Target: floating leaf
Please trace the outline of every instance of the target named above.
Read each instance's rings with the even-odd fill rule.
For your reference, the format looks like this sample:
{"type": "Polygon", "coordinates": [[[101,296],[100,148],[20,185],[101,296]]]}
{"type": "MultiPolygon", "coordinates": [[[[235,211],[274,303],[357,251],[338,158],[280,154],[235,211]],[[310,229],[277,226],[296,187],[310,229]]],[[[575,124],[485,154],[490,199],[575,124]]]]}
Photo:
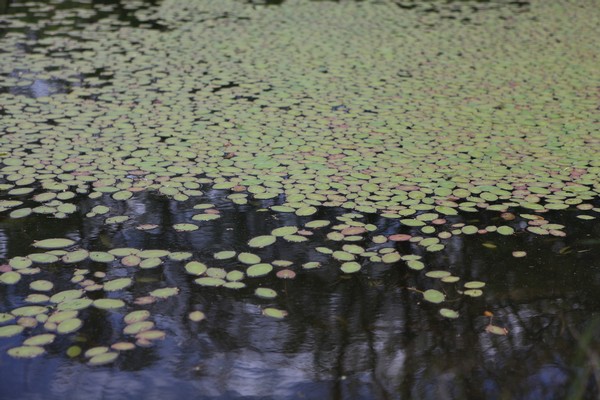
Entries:
{"type": "Polygon", "coordinates": [[[203,277],[195,280],[194,282],[202,286],[221,286],[225,284],[226,282],[225,280],[218,278],[207,277],[203,277]]]}
{"type": "Polygon", "coordinates": [[[43,314],[47,312],[48,308],[44,306],[33,305],[31,306],[26,306],[17,308],[11,311],[12,314],[16,316],[35,316],[39,314],[43,314]]]}
{"type": "Polygon", "coordinates": [[[261,260],[259,256],[255,255],[256,254],[241,252],[238,256],[238,260],[243,263],[246,264],[250,264],[248,265],[260,263],[261,260]]]}
{"type": "Polygon", "coordinates": [[[381,257],[381,261],[385,263],[395,263],[401,260],[401,256],[400,254],[396,252],[391,252],[393,253],[388,253],[384,255],[381,257]]]}
{"type": "Polygon", "coordinates": [[[130,286],[133,282],[134,281],[130,278],[127,277],[123,278],[119,278],[109,281],[105,282],[103,285],[104,290],[109,291],[116,291],[121,290],[130,286]]]}
{"type": "Polygon", "coordinates": [[[148,330],[153,329],[155,325],[154,322],[145,320],[145,321],[136,322],[129,324],[124,328],[123,333],[127,335],[136,335],[141,332],[148,330]]]}
{"type": "Polygon", "coordinates": [[[485,286],[485,283],[480,281],[469,281],[464,284],[464,287],[470,289],[479,289],[485,286]]]}
{"type": "Polygon", "coordinates": [[[179,293],[179,289],[176,287],[166,287],[168,288],[164,288],[153,290],[155,291],[150,292],[150,295],[157,298],[164,299],[173,296],[177,295],[179,293]]]}
{"type": "Polygon", "coordinates": [[[423,292],[423,296],[426,301],[433,303],[440,303],[444,301],[445,299],[445,295],[441,292],[437,290],[433,289],[430,289],[423,292]]]}
{"type": "Polygon", "coordinates": [[[173,229],[178,232],[190,232],[200,229],[197,225],[189,223],[179,223],[173,225],[173,229]]]}
{"type": "Polygon", "coordinates": [[[196,261],[191,261],[186,264],[184,268],[189,274],[194,275],[201,275],[205,273],[207,271],[208,267],[203,263],[196,261]]]}
{"type": "Polygon", "coordinates": [[[150,312],[146,310],[138,310],[128,313],[124,318],[124,322],[127,324],[132,324],[134,323],[143,321],[150,317],[150,312]]]}
{"type": "Polygon", "coordinates": [[[429,271],[425,274],[427,277],[439,279],[448,277],[452,274],[451,273],[447,271],[437,270],[432,270],[434,271],[429,271]]]}
{"type": "Polygon", "coordinates": [[[266,263],[258,263],[260,264],[255,264],[250,266],[246,271],[246,275],[249,277],[258,277],[266,275],[272,271],[274,267],[270,264],[266,263]]]}
{"type": "Polygon", "coordinates": [[[221,251],[216,253],[212,256],[216,259],[220,260],[229,259],[235,257],[236,253],[235,251],[221,251]]]}
{"type": "Polygon", "coordinates": [[[470,289],[464,291],[464,295],[466,295],[472,297],[478,297],[482,295],[484,293],[479,289],[470,289]]]}
{"type": "Polygon", "coordinates": [[[23,342],[24,345],[29,346],[42,346],[53,343],[55,339],[56,335],[48,333],[44,333],[46,334],[41,334],[33,336],[30,337],[23,342]]]}
{"type": "Polygon", "coordinates": [[[271,231],[271,235],[278,237],[282,237],[290,235],[292,235],[298,232],[298,228],[294,226],[283,226],[285,227],[280,227],[275,229],[271,231]]]}
{"type": "Polygon", "coordinates": [[[72,240],[64,238],[53,238],[51,239],[47,239],[36,241],[33,244],[34,247],[48,249],[57,249],[71,246],[76,243],[72,240]]]}
{"type": "Polygon", "coordinates": [[[454,319],[459,317],[459,313],[453,310],[445,308],[441,308],[439,311],[440,314],[444,317],[454,319]]]}
{"type": "Polygon", "coordinates": [[[358,262],[352,261],[350,262],[346,262],[342,264],[340,268],[342,272],[350,274],[351,273],[355,273],[361,270],[361,266],[358,262]]]}
{"type": "Polygon", "coordinates": [[[33,358],[41,355],[45,353],[44,348],[38,346],[30,345],[21,346],[12,348],[7,351],[8,355],[15,358],[33,358]]]}
{"type": "Polygon", "coordinates": [[[486,332],[498,335],[508,335],[509,331],[505,328],[493,325],[492,326],[491,324],[486,326],[486,332]]]}
{"type": "Polygon", "coordinates": [[[8,325],[6,326],[0,327],[0,337],[9,337],[17,335],[21,333],[24,329],[24,327],[20,325],[8,325]]]}
{"type": "Polygon", "coordinates": [[[199,322],[205,319],[206,317],[206,316],[203,312],[199,311],[193,311],[188,314],[188,318],[192,321],[197,322],[199,322]]]}
{"type": "Polygon", "coordinates": [[[266,247],[273,244],[276,240],[275,236],[268,235],[264,235],[262,236],[258,236],[251,239],[248,243],[249,246],[255,248],[261,248],[266,247]]]}
{"type": "Polygon", "coordinates": [[[109,364],[113,362],[118,358],[119,354],[118,352],[107,352],[100,354],[93,357],[88,361],[88,365],[93,366],[99,366],[109,364]]]}
{"type": "Polygon", "coordinates": [[[9,285],[15,284],[19,282],[21,278],[21,274],[15,271],[9,271],[0,275],[0,283],[6,284],[9,285]]]}
{"type": "Polygon", "coordinates": [[[80,319],[76,318],[71,318],[73,319],[68,319],[59,323],[57,327],[56,331],[61,334],[68,334],[74,332],[78,330],[82,327],[83,323],[80,319]]]}
{"type": "Polygon", "coordinates": [[[274,308],[265,308],[262,312],[263,315],[274,318],[278,319],[282,319],[286,317],[288,313],[287,312],[287,311],[274,308]]]}
{"type": "Polygon", "coordinates": [[[259,297],[265,298],[269,299],[274,298],[277,296],[277,292],[275,290],[268,288],[257,288],[255,291],[255,295],[259,297]]]}

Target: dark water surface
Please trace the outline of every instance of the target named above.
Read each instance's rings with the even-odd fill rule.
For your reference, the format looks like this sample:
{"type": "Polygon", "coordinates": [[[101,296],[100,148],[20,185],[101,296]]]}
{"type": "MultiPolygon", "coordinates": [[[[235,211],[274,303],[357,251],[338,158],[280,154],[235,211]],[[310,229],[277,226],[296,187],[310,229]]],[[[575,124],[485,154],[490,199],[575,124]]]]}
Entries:
{"type": "MultiPolygon", "coordinates": [[[[199,287],[182,267],[183,262],[166,260],[160,269],[134,271],[115,262],[107,265],[86,260],[75,266],[114,277],[133,276],[136,284],[114,296],[129,302],[159,287],[179,287],[179,295],[145,306],[128,306],[127,310],[108,311],[89,308],[80,313],[85,326],[76,334],[59,336],[42,357],[26,360],[10,358],[5,351],[20,344],[30,333],[0,339],[0,399],[55,399],[60,400],[285,398],[294,399],[594,399],[599,395],[600,309],[600,225],[577,219],[573,211],[546,213],[545,218],[566,226],[567,237],[537,236],[521,231],[508,237],[495,234],[459,235],[447,240],[445,250],[431,254],[408,242],[386,243],[403,254],[421,254],[429,270],[446,270],[466,281],[475,280],[486,282],[483,297],[471,298],[457,294],[455,285],[443,285],[451,308],[461,313],[457,320],[440,317],[439,306],[425,302],[412,288],[443,287],[401,262],[394,264],[371,264],[356,275],[340,275],[336,264],[313,249],[319,246],[342,248],[317,229],[308,243],[278,243],[255,252],[266,260],[291,260],[298,277],[290,281],[276,278],[246,279],[247,287],[239,290],[199,287]],[[85,349],[122,340],[123,315],[134,309],[150,309],[157,328],[166,331],[166,338],[150,347],[124,351],[114,365],[90,367],[83,356],[67,357],[67,349],[75,344],[85,349]],[[290,313],[284,320],[263,317],[263,307],[277,307],[290,313]],[[257,298],[253,291],[260,286],[274,288],[280,295],[272,300],[257,298]],[[491,320],[484,312],[493,312],[493,324],[508,329],[508,335],[495,335],[484,331],[491,320]],[[196,324],[186,317],[193,309],[205,312],[206,320],[196,324]],[[323,267],[305,271],[299,266],[309,261],[322,261],[323,267]],[[515,249],[528,252],[525,258],[512,257],[515,249]]],[[[213,260],[213,253],[223,250],[247,251],[247,240],[285,225],[300,226],[314,218],[333,220],[348,210],[321,207],[317,215],[305,217],[265,210],[276,200],[235,205],[224,198],[229,192],[205,189],[204,196],[182,203],[145,191],[124,202],[112,201],[107,193],[101,200],[116,215],[127,215],[132,219],[122,224],[106,225],[103,216],[84,217],[96,203],[83,196],[77,201],[79,211],[60,220],[34,215],[17,220],[0,213],[0,261],[32,253],[32,240],[67,236],[89,251],[125,247],[193,252],[193,258],[216,267],[232,268],[231,262],[213,260]],[[195,203],[214,203],[222,218],[202,225],[198,231],[180,234],[166,227],[189,220],[195,203]],[[160,225],[149,232],[135,229],[140,223],[160,225]]],[[[55,23],[43,10],[29,12],[29,3],[0,4],[0,12],[23,13],[23,28],[1,28],[0,32],[26,32],[29,39],[22,47],[28,52],[52,30],[74,29],[104,16],[98,13],[55,23]]],[[[50,279],[59,290],[73,288],[71,269],[56,264],[14,286],[0,285],[0,313],[26,304],[27,283],[39,279],[50,279]]],[[[34,98],[70,91],[71,82],[35,80],[29,85],[10,88],[10,93],[34,98]]],[[[165,29],[158,23],[137,20],[130,10],[153,3],[107,2],[106,15],[117,13],[126,25],[165,29]]],[[[403,233],[419,234],[417,228],[401,227],[397,222],[370,214],[360,221],[377,225],[377,230],[367,235],[403,233]]],[[[481,211],[448,218],[447,226],[462,222],[482,227],[503,223],[496,214],[481,211]]],[[[526,2],[489,2],[488,7],[507,7],[515,12],[526,12],[526,2]]],[[[85,10],[87,2],[59,2],[64,10],[85,10]]],[[[516,228],[526,228],[526,223],[518,219],[510,224],[516,228]]],[[[426,14],[438,3],[425,7],[418,3],[426,14]]],[[[413,2],[398,3],[410,10],[413,2]]],[[[370,240],[355,243],[369,248],[370,240]]],[[[91,299],[108,294],[92,292],[91,299]]],[[[93,74],[102,81],[102,70],[93,74]]]]}

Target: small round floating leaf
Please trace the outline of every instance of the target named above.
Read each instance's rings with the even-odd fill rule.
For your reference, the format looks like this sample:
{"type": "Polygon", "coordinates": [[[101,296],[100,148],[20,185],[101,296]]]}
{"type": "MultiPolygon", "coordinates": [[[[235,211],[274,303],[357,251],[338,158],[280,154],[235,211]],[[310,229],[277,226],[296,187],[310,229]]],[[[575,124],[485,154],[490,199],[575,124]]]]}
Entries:
{"type": "Polygon", "coordinates": [[[66,334],[71,333],[76,331],[82,327],[83,323],[80,319],[76,318],[72,318],[61,322],[57,327],[56,331],[61,334],[66,334]]]}
{"type": "Polygon", "coordinates": [[[0,323],[5,323],[14,320],[14,316],[8,313],[0,313],[0,323]]]}
{"type": "Polygon", "coordinates": [[[320,262],[309,262],[302,264],[302,266],[305,269],[313,269],[320,268],[321,264],[320,262]]]}
{"type": "Polygon", "coordinates": [[[191,232],[199,229],[199,226],[189,223],[179,223],[173,225],[173,229],[178,232],[191,232]]]}
{"type": "Polygon", "coordinates": [[[212,256],[216,259],[219,260],[229,259],[235,257],[236,253],[235,251],[221,251],[216,253],[212,256]]]}
{"type": "Polygon", "coordinates": [[[429,289],[424,292],[423,291],[423,296],[426,301],[433,303],[440,303],[444,301],[445,299],[445,295],[441,292],[437,290],[433,289],[429,289]]]}
{"type": "Polygon", "coordinates": [[[9,271],[0,275],[0,283],[6,284],[9,285],[15,284],[19,282],[21,278],[21,274],[15,271],[9,271]]]}
{"type": "Polygon", "coordinates": [[[240,289],[246,287],[246,286],[243,282],[237,281],[231,281],[223,284],[223,287],[231,289],[240,289]]]}
{"type": "Polygon", "coordinates": [[[133,192],[126,190],[122,190],[112,194],[112,198],[115,200],[122,201],[130,199],[133,195],[133,192]]]}
{"type": "Polygon", "coordinates": [[[202,278],[195,279],[195,281],[194,282],[202,286],[214,286],[212,287],[220,286],[224,285],[227,282],[224,280],[219,278],[205,277],[200,277],[202,278]]]}
{"type": "Polygon", "coordinates": [[[263,236],[258,236],[253,238],[248,242],[248,246],[255,248],[263,248],[273,244],[276,240],[276,237],[271,235],[261,235],[263,236]]]}
{"type": "Polygon", "coordinates": [[[33,358],[44,354],[45,350],[43,347],[31,345],[21,346],[12,348],[7,351],[8,355],[15,358],[33,358]]]}
{"type": "Polygon", "coordinates": [[[150,312],[146,310],[138,310],[128,313],[124,318],[124,322],[127,324],[132,324],[134,323],[143,321],[150,317],[150,312]]]}
{"type": "Polygon", "coordinates": [[[94,357],[94,356],[108,352],[109,348],[105,346],[97,346],[99,347],[94,347],[89,349],[84,353],[84,357],[89,358],[94,357]]]}
{"type": "Polygon", "coordinates": [[[225,278],[227,274],[226,270],[222,268],[211,267],[207,269],[206,274],[206,275],[210,277],[223,279],[225,278]]]}
{"type": "Polygon", "coordinates": [[[248,265],[260,263],[261,260],[260,257],[254,254],[250,253],[243,252],[238,255],[238,260],[241,262],[245,264],[250,264],[248,265]]]}
{"type": "Polygon", "coordinates": [[[270,264],[266,263],[258,263],[260,264],[255,264],[250,266],[246,271],[246,275],[249,277],[258,277],[266,275],[272,271],[274,267],[270,264]]]}
{"type": "Polygon", "coordinates": [[[31,346],[42,346],[53,343],[55,339],[56,335],[48,333],[44,333],[46,334],[41,334],[30,337],[23,342],[24,345],[31,346]]]}
{"type": "Polygon", "coordinates": [[[9,260],[9,264],[12,268],[17,270],[24,269],[30,267],[33,263],[33,262],[30,258],[26,257],[22,257],[18,256],[20,257],[14,257],[9,260]]]}
{"type": "Polygon", "coordinates": [[[155,324],[151,321],[139,321],[141,322],[137,322],[130,324],[129,324],[124,328],[123,333],[127,335],[135,335],[141,332],[149,330],[154,328],[155,324]]]}
{"type": "Polygon", "coordinates": [[[361,266],[358,262],[352,261],[350,262],[344,262],[341,266],[340,268],[342,272],[349,274],[358,272],[361,268],[361,266]]]}
{"type": "Polygon", "coordinates": [[[16,316],[35,316],[39,314],[43,314],[47,312],[48,308],[44,306],[32,305],[30,306],[26,306],[17,308],[11,311],[11,315],[12,314],[16,316]]]}
{"type": "Polygon", "coordinates": [[[214,220],[220,218],[220,215],[218,214],[197,214],[192,217],[192,220],[197,221],[209,221],[214,220]]]}
{"type": "Polygon", "coordinates": [[[141,259],[141,258],[136,255],[127,255],[121,259],[121,263],[122,265],[131,267],[138,266],[142,260],[141,259]]]}
{"type": "Polygon", "coordinates": [[[236,270],[232,270],[227,273],[226,278],[229,281],[239,281],[243,279],[245,275],[244,274],[243,272],[236,270]]]}
{"type": "Polygon", "coordinates": [[[465,290],[463,293],[468,296],[473,297],[478,297],[482,295],[484,293],[479,289],[468,289],[470,290],[465,290]]]}
{"type": "Polygon", "coordinates": [[[281,279],[293,279],[296,277],[296,273],[293,270],[289,269],[283,269],[278,271],[277,270],[276,276],[281,279]]]}
{"type": "Polygon", "coordinates": [[[265,308],[262,312],[263,315],[277,319],[282,319],[286,317],[288,313],[286,312],[288,311],[268,307],[270,308],[265,308]]]}
{"type": "Polygon", "coordinates": [[[406,261],[407,266],[410,268],[414,270],[422,270],[425,266],[422,261],[416,260],[408,260],[410,261],[406,261]]]}
{"type": "Polygon", "coordinates": [[[62,261],[69,264],[76,263],[80,262],[84,260],[89,256],[89,252],[88,251],[83,249],[79,249],[68,253],[62,256],[62,261]]]}
{"type": "Polygon", "coordinates": [[[307,222],[304,226],[307,228],[314,229],[323,227],[327,226],[331,224],[331,222],[327,220],[314,220],[307,222]]]}
{"type": "Polygon", "coordinates": [[[339,251],[334,251],[332,255],[336,260],[343,261],[352,261],[355,259],[355,255],[352,254],[344,251],[341,251],[337,250],[339,251]]]}
{"type": "Polygon", "coordinates": [[[132,343],[128,342],[118,342],[111,345],[111,349],[119,351],[124,351],[133,350],[135,347],[136,346],[132,343]]]}
{"type": "Polygon", "coordinates": [[[206,317],[206,315],[201,311],[200,311],[196,310],[198,311],[193,311],[188,314],[188,318],[192,321],[197,322],[199,322],[205,319],[206,317]]]}
{"type": "Polygon", "coordinates": [[[162,259],[158,258],[159,257],[156,257],[152,258],[146,258],[142,260],[139,264],[140,269],[150,269],[155,268],[159,266],[163,263],[162,259]]]}
{"type": "Polygon", "coordinates": [[[289,242],[300,243],[300,242],[304,242],[308,240],[306,237],[299,235],[287,235],[283,237],[283,239],[289,242]]]}
{"type": "Polygon", "coordinates": [[[307,207],[302,207],[296,210],[295,213],[296,215],[301,216],[309,216],[314,214],[318,211],[316,207],[312,206],[305,206],[307,207]]]}
{"type": "Polygon", "coordinates": [[[165,332],[157,330],[147,330],[149,331],[144,331],[137,334],[136,337],[137,339],[156,340],[164,339],[166,335],[165,332]]]}
{"type": "Polygon", "coordinates": [[[130,278],[126,277],[122,278],[118,278],[110,281],[105,282],[103,285],[104,290],[109,291],[116,291],[124,289],[130,286],[133,282],[134,281],[130,278]]]}
{"type": "Polygon", "coordinates": [[[171,253],[167,250],[153,249],[155,250],[144,250],[138,253],[137,254],[138,257],[146,259],[166,257],[171,253]]]}
{"type": "Polygon", "coordinates": [[[47,239],[36,241],[33,244],[34,247],[46,249],[58,249],[67,247],[71,246],[76,243],[73,240],[64,238],[50,238],[52,239],[47,239]]]}
{"type": "Polygon", "coordinates": [[[455,319],[459,317],[459,313],[456,311],[449,309],[445,308],[441,308],[439,311],[440,314],[444,317],[452,319],[455,319]]]}
{"type": "Polygon", "coordinates": [[[271,235],[278,237],[284,237],[282,236],[292,235],[298,232],[298,228],[294,226],[283,226],[285,227],[280,227],[275,229],[271,231],[271,235]]]}
{"type": "Polygon", "coordinates": [[[52,323],[59,323],[63,321],[77,317],[78,313],[78,311],[74,310],[71,310],[67,311],[57,311],[52,314],[48,319],[47,322],[52,323]]]}
{"type": "Polygon", "coordinates": [[[528,254],[524,251],[513,251],[512,253],[513,257],[517,258],[521,258],[526,256],[528,254]]]}
{"type": "Polygon", "coordinates": [[[487,325],[485,329],[486,332],[498,335],[506,335],[508,334],[508,330],[505,328],[493,325],[489,324],[491,325],[487,325]]]}
{"type": "Polygon", "coordinates": [[[451,275],[451,273],[447,271],[439,270],[432,270],[434,271],[429,271],[425,274],[427,277],[439,279],[447,277],[451,275]]]}
{"type": "Polygon", "coordinates": [[[93,251],[89,253],[89,257],[92,261],[96,262],[105,263],[109,263],[115,260],[115,256],[107,252],[99,251],[93,251]]]}
{"type": "Polygon", "coordinates": [[[201,275],[207,271],[208,267],[203,263],[196,261],[191,261],[186,264],[184,268],[185,268],[186,272],[192,275],[201,275]]]}
{"type": "Polygon", "coordinates": [[[511,235],[515,232],[513,228],[508,226],[501,226],[497,228],[496,232],[502,235],[511,235]]]}
{"type": "Polygon", "coordinates": [[[100,354],[93,357],[88,361],[88,365],[93,366],[99,366],[109,364],[113,362],[118,358],[119,354],[118,352],[107,352],[100,354]]]}
{"type": "Polygon", "coordinates": [[[278,293],[274,290],[269,288],[257,288],[255,291],[255,295],[259,297],[264,298],[271,299],[276,297],[278,293]]]}
{"type": "Polygon", "coordinates": [[[396,252],[391,252],[393,253],[388,253],[384,255],[381,257],[381,261],[385,263],[395,263],[401,260],[401,256],[400,254],[396,252]]]}
{"type": "Polygon", "coordinates": [[[162,288],[154,290],[148,294],[152,296],[157,298],[164,299],[177,295],[179,292],[179,288],[175,287],[169,287],[165,288],[162,288]]]}
{"type": "Polygon", "coordinates": [[[468,289],[479,289],[484,287],[485,285],[485,283],[480,281],[469,281],[464,284],[464,287],[468,289]]]}
{"type": "Polygon", "coordinates": [[[120,308],[125,306],[125,302],[124,301],[119,299],[114,299],[105,298],[101,299],[97,299],[93,301],[93,306],[97,308],[106,310],[111,309],[115,309],[120,308]]]}
{"type": "Polygon", "coordinates": [[[441,281],[445,283],[454,283],[459,281],[460,279],[459,277],[453,276],[447,276],[442,278],[441,277],[441,281]]]}
{"type": "Polygon", "coordinates": [[[43,264],[50,264],[58,261],[59,257],[53,254],[45,253],[36,253],[32,254],[27,255],[33,262],[43,264]]]}
{"type": "Polygon", "coordinates": [[[71,289],[63,291],[62,291],[51,296],[50,301],[54,303],[60,303],[69,300],[77,299],[81,297],[83,295],[83,291],[80,289],[71,289]]]}
{"type": "Polygon", "coordinates": [[[139,250],[134,248],[116,248],[108,251],[111,254],[118,257],[125,257],[131,255],[133,255],[139,253],[139,250]]]}
{"type": "Polygon", "coordinates": [[[71,358],[77,357],[81,354],[82,350],[79,346],[72,346],[68,348],[66,352],[67,356],[71,358]]]}
{"type": "Polygon", "coordinates": [[[333,250],[325,247],[317,247],[314,249],[320,253],[325,254],[329,254],[327,255],[333,254],[333,250]]]}
{"type": "Polygon", "coordinates": [[[0,338],[3,337],[11,337],[21,333],[24,329],[24,327],[20,325],[8,325],[6,326],[0,327],[0,338]]]}
{"type": "Polygon", "coordinates": [[[76,311],[84,309],[90,306],[93,302],[93,300],[86,298],[80,298],[82,299],[77,299],[61,302],[57,305],[57,309],[61,311],[72,310],[76,311]]]}

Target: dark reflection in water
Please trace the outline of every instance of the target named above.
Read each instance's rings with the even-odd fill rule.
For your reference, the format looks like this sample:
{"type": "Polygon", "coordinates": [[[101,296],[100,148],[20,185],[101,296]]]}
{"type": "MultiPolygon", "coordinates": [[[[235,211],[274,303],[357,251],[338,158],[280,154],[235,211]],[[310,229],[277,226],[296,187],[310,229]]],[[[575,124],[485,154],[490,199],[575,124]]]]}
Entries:
{"type": "MultiPolygon", "coordinates": [[[[599,269],[600,227],[591,228],[567,213],[554,217],[571,228],[566,238],[549,238],[518,234],[511,237],[492,235],[452,237],[444,251],[433,255],[423,253],[428,269],[446,269],[466,280],[477,279],[487,282],[483,298],[460,297],[447,285],[449,306],[461,312],[457,320],[447,320],[438,315],[438,307],[427,303],[408,287],[431,287],[432,280],[400,263],[393,265],[371,264],[358,274],[346,278],[338,273],[338,263],[314,251],[315,246],[339,247],[318,234],[307,243],[293,244],[282,242],[256,252],[265,260],[282,259],[293,261],[298,279],[285,281],[274,278],[247,278],[248,287],[238,291],[197,286],[184,271],[181,262],[168,261],[159,269],[145,271],[122,266],[84,262],[76,267],[106,272],[108,277],[135,276],[136,282],[122,297],[131,305],[120,311],[85,310],[81,317],[86,323],[77,337],[84,349],[122,340],[123,315],[132,309],[149,308],[157,327],[167,332],[167,338],[153,347],[124,352],[114,367],[86,367],[83,358],[68,359],[64,353],[74,340],[66,335],[50,346],[45,357],[29,361],[10,359],[4,351],[21,343],[22,337],[0,341],[0,398],[79,399],[97,391],[99,399],[143,398],[374,398],[411,399],[562,399],[579,390],[591,399],[598,392],[591,363],[598,350],[599,269]],[[160,286],[177,286],[180,295],[149,306],[132,306],[132,300],[160,286]],[[490,319],[482,315],[486,309],[494,313],[494,323],[510,330],[508,336],[496,336],[484,331],[490,319]],[[261,309],[269,305],[288,310],[288,318],[276,321],[261,315],[261,309]],[[275,300],[261,300],[252,294],[257,286],[271,287],[280,294],[275,300]],[[196,324],[186,318],[192,309],[205,312],[207,320],[196,324]],[[322,269],[307,271],[298,267],[306,261],[323,261],[322,269]],[[527,257],[515,260],[510,253],[516,248],[529,252],[527,257]]],[[[116,227],[102,223],[103,218],[70,217],[56,224],[37,216],[18,221],[7,219],[0,221],[0,246],[3,258],[31,253],[30,241],[45,237],[69,237],[81,240],[81,246],[90,250],[127,247],[194,251],[194,258],[215,267],[244,268],[235,262],[212,260],[213,252],[225,249],[247,251],[246,240],[282,225],[302,225],[308,218],[293,215],[258,211],[256,206],[237,206],[222,202],[218,192],[209,192],[203,202],[216,202],[223,216],[191,233],[176,233],[167,226],[189,219],[192,213],[188,204],[169,201],[152,194],[140,193],[120,206],[108,198],[102,201],[116,213],[132,216],[132,221],[116,227]],[[139,223],[157,223],[162,228],[145,232],[134,229],[139,223]]],[[[22,305],[26,285],[0,287],[0,312],[22,305]]],[[[27,280],[50,278],[61,289],[72,288],[70,267],[53,267],[27,280]]],[[[380,233],[397,231],[391,221],[370,217],[380,233]]],[[[396,244],[402,254],[420,253],[419,249],[407,243],[396,244]]],[[[334,219],[343,210],[321,210],[319,218],[334,219]]],[[[471,223],[486,225],[490,215],[468,216],[471,223]]],[[[81,202],[81,216],[93,205],[81,202]]]]}

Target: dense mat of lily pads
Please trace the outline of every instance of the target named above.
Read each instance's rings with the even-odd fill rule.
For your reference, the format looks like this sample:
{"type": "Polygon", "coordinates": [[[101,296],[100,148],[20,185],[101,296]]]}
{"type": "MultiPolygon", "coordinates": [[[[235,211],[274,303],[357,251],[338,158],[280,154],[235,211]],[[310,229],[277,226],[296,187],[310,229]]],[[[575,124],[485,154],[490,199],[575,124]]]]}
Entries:
{"type": "MultiPolygon", "coordinates": [[[[8,353],[15,357],[37,357],[56,336],[74,333],[83,325],[79,312],[89,307],[121,311],[126,324],[121,340],[87,350],[85,355],[93,365],[114,362],[119,352],[150,345],[166,334],[155,327],[146,305],[178,295],[177,287],[160,287],[128,303],[117,295],[135,283],[135,270],[160,268],[166,259],[179,263],[198,285],[239,289],[269,274],[285,280],[315,268],[339,268],[341,274],[354,274],[383,262],[418,271],[435,281],[432,288],[411,288],[430,303],[440,304],[440,315],[455,319],[458,313],[445,303],[446,296],[480,296],[485,282],[463,282],[448,271],[428,270],[418,254],[400,254],[393,243],[407,240],[430,252],[444,251],[444,241],[455,235],[491,234],[511,235],[524,230],[528,234],[565,236],[565,227],[543,216],[550,211],[576,209],[581,219],[595,219],[600,211],[596,204],[600,190],[600,138],[597,125],[597,37],[580,31],[597,32],[598,11],[593,2],[533,1],[529,11],[514,15],[492,8],[458,19],[404,8],[393,2],[330,2],[287,1],[277,7],[263,7],[229,0],[207,1],[166,0],[158,8],[139,8],[137,28],[111,17],[72,26],[78,13],[56,12],[51,20],[54,29],[38,41],[27,40],[26,29],[45,29],[21,22],[17,14],[4,19],[9,31],[0,40],[1,101],[0,140],[0,211],[10,219],[23,219],[37,213],[52,221],[77,213],[115,225],[133,222],[140,231],[158,228],[117,212],[114,203],[133,201],[142,192],[151,191],[189,205],[194,216],[169,228],[186,233],[218,222],[220,210],[202,197],[209,190],[217,190],[237,205],[264,201],[265,212],[312,217],[323,207],[341,207],[349,211],[335,221],[312,219],[301,226],[283,226],[248,239],[245,251],[227,249],[215,253],[213,260],[194,259],[192,252],[125,248],[97,251],[67,238],[47,238],[32,242],[32,252],[4,260],[0,282],[7,285],[29,285],[28,304],[0,314],[0,338],[17,335],[28,329],[34,333],[8,353]],[[277,242],[308,243],[317,229],[325,233],[330,246],[315,249],[330,258],[326,264],[312,260],[309,251],[302,266],[283,260],[263,260],[256,252],[277,242]],[[72,289],[57,291],[51,281],[34,278],[51,264],[72,267],[72,289]],[[499,214],[502,225],[473,226],[459,218],[483,210],[499,214]],[[375,214],[410,230],[385,235],[363,217],[375,214]],[[40,97],[30,96],[33,86],[55,82],[69,88],[40,97]],[[108,263],[118,276],[81,266],[108,263]],[[94,205],[82,209],[82,196],[94,205]],[[107,295],[92,300],[94,291],[107,295]]],[[[272,299],[279,294],[271,288],[257,287],[256,296],[272,299]]],[[[286,310],[265,306],[264,315],[284,319],[286,310]]],[[[205,318],[200,310],[188,316],[198,323],[205,318]]],[[[514,257],[527,255],[515,248],[514,257]]]]}

